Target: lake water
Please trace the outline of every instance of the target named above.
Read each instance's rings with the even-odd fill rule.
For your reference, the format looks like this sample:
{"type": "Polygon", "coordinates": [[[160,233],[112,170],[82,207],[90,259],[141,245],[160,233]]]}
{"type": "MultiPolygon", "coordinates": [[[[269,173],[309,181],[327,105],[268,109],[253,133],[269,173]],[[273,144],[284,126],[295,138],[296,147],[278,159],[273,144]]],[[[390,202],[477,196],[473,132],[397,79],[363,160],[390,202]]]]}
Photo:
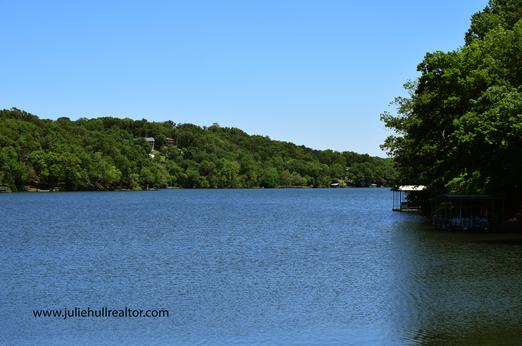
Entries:
{"type": "Polygon", "coordinates": [[[0,345],[379,345],[518,344],[522,338],[522,238],[511,235],[448,233],[434,231],[423,217],[392,212],[392,195],[388,189],[260,189],[256,190],[164,190],[156,192],[38,193],[0,194],[0,345]],[[168,309],[169,318],[34,318],[32,310],[57,308],[102,308],[168,309]]]}

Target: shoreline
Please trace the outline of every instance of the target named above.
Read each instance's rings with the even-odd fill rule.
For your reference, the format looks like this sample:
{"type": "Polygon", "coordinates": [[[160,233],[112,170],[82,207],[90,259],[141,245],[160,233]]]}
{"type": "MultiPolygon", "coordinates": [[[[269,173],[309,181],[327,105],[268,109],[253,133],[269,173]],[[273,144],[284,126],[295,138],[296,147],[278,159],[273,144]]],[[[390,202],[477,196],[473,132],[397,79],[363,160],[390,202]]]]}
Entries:
{"type": "Polygon", "coordinates": [[[215,188],[206,188],[196,187],[192,188],[180,187],[171,187],[144,189],[133,190],[131,189],[123,189],[101,190],[58,190],[48,189],[37,191],[29,190],[21,191],[1,191],[0,195],[5,194],[11,194],[28,193],[32,194],[37,193],[64,193],[87,192],[156,192],[162,190],[266,190],[280,190],[284,189],[309,190],[317,190],[321,189],[323,190],[360,189],[390,189],[392,188],[387,186],[373,187],[356,186],[338,187],[311,187],[305,186],[299,187],[296,186],[292,187],[237,187],[215,188]]]}

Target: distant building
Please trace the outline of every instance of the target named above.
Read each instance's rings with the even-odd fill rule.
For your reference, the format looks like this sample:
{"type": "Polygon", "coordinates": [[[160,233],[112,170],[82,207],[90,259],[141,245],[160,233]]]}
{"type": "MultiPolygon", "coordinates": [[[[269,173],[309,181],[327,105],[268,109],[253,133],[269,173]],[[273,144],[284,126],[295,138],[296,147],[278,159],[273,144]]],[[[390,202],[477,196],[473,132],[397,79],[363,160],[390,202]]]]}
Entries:
{"type": "Polygon", "coordinates": [[[167,137],[166,139],[165,137],[165,144],[171,146],[177,145],[176,144],[176,143],[175,139],[167,137]]]}
{"type": "Polygon", "coordinates": [[[155,140],[153,137],[146,137],[144,138],[147,143],[151,146],[151,151],[154,150],[155,140]]]}

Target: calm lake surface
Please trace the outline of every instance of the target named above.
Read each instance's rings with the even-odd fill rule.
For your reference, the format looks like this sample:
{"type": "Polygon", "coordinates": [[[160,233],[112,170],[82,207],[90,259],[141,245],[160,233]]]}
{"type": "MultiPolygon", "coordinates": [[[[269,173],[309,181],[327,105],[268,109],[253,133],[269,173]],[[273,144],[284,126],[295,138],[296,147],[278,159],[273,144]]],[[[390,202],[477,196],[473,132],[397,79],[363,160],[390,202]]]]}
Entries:
{"type": "Polygon", "coordinates": [[[0,194],[0,345],[377,345],[520,344],[522,337],[522,238],[511,235],[448,233],[433,231],[422,217],[391,212],[392,196],[388,189],[261,189],[257,190],[166,190],[155,192],[43,193],[0,194]],[[169,318],[33,318],[33,309],[104,308],[169,309],[169,318]]]}

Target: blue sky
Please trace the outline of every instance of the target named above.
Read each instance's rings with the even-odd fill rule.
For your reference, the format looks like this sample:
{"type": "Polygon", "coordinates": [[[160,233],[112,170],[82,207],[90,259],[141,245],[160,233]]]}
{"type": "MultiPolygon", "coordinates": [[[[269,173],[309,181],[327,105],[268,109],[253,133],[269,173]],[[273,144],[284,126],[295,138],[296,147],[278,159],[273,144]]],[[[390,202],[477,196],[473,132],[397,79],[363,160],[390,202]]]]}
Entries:
{"type": "Polygon", "coordinates": [[[238,127],[252,134],[259,134],[319,149],[349,150],[383,156],[379,146],[388,133],[378,119],[381,111],[390,110],[389,103],[396,96],[404,94],[401,84],[417,76],[416,67],[427,51],[454,49],[462,45],[471,15],[486,6],[487,0],[457,1],[453,0],[339,1],[271,1],[102,1],[5,1],[0,4],[2,19],[0,23],[2,50],[0,56],[0,108],[18,107],[45,118],[115,116],[159,121],[168,120],[206,125],[216,122],[223,126],[238,127]]]}

